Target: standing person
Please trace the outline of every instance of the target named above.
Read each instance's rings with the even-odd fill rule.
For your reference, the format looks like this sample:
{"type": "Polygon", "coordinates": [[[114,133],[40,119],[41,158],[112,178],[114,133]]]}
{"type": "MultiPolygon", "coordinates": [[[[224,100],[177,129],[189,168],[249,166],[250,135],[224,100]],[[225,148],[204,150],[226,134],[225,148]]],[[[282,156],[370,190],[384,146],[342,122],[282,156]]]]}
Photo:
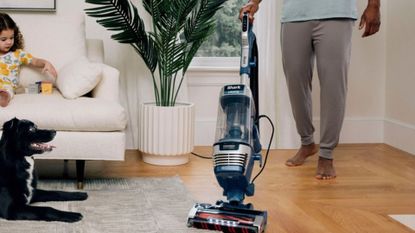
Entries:
{"type": "MultiPolygon", "coordinates": [[[[286,161],[286,166],[298,166],[303,164],[308,157],[317,153],[318,149],[313,139],[314,128],[312,122],[311,84],[314,65],[316,59],[321,92],[320,93],[321,111],[319,156],[316,174],[316,179],[334,179],[336,174],[333,162],[333,150],[338,144],[340,132],[344,117],[347,86],[347,77],[351,51],[351,43],[352,29],[357,18],[356,0],[284,0],[281,21],[281,37],[282,59],[292,110],[296,123],[297,131],[301,138],[301,146],[295,155],[286,161]]],[[[380,23],[380,0],[368,0],[368,4],[360,19],[359,29],[365,29],[361,37],[366,37],[374,34],[379,31],[380,23]]],[[[252,22],[262,0],[251,0],[240,9],[240,17],[247,11],[252,22]]]]}
{"type": "Polygon", "coordinates": [[[43,72],[47,72],[55,78],[57,77],[57,72],[51,63],[43,59],[34,57],[29,53],[23,51],[23,37],[21,34],[17,25],[9,15],[4,13],[0,13],[0,107],[6,107],[14,95],[19,82],[18,76],[19,74],[21,65],[30,65],[34,67],[41,68],[43,72]]]}

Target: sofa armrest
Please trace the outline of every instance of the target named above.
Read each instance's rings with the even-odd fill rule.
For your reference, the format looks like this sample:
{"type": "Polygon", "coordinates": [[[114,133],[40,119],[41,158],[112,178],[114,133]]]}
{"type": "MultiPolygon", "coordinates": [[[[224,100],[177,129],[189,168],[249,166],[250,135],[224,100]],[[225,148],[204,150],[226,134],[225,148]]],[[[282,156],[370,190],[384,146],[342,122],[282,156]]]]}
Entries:
{"type": "Polygon", "coordinates": [[[119,71],[116,69],[108,65],[104,64],[102,64],[102,78],[100,82],[98,84],[92,91],[92,97],[96,98],[100,98],[113,101],[119,102],[119,71]]]}

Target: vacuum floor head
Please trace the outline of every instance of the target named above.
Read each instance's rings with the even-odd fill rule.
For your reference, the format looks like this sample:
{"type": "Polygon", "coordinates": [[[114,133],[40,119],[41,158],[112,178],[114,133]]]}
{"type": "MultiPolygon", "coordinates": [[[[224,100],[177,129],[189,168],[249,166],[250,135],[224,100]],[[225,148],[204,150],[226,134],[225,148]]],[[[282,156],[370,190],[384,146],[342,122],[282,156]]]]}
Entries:
{"type": "Polygon", "coordinates": [[[265,229],[267,218],[267,211],[261,211],[246,209],[227,207],[220,205],[200,204],[198,203],[193,206],[189,213],[188,220],[188,226],[202,229],[206,229],[220,231],[227,233],[262,233],[265,229]]]}

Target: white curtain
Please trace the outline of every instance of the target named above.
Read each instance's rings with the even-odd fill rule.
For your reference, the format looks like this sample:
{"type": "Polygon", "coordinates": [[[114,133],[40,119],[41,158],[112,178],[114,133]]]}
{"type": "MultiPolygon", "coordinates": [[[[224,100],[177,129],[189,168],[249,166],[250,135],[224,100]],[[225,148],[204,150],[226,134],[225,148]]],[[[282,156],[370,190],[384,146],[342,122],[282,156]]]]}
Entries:
{"type": "MultiPolygon", "coordinates": [[[[272,148],[294,148],[299,145],[299,141],[292,115],[285,78],[282,67],[281,57],[280,36],[280,17],[282,4],[283,0],[277,0],[273,1],[261,1],[260,8],[255,17],[255,23],[254,25],[259,47],[259,60],[260,72],[259,76],[260,90],[260,114],[268,115],[274,123],[275,129],[274,138],[272,148]]],[[[272,130],[264,119],[261,124],[261,142],[264,148],[268,144],[269,136],[272,130]]]]}
{"type": "MultiPolygon", "coordinates": [[[[274,139],[272,144],[272,148],[276,148],[278,126],[277,121],[277,97],[278,93],[277,91],[278,66],[277,66],[279,54],[279,40],[278,36],[279,20],[278,14],[277,1],[262,1],[259,11],[255,14],[254,31],[256,35],[259,52],[259,114],[267,115],[273,122],[275,127],[274,139]]],[[[271,134],[271,128],[266,119],[262,119],[260,123],[261,143],[264,149],[268,146],[269,141],[271,134]]]]}

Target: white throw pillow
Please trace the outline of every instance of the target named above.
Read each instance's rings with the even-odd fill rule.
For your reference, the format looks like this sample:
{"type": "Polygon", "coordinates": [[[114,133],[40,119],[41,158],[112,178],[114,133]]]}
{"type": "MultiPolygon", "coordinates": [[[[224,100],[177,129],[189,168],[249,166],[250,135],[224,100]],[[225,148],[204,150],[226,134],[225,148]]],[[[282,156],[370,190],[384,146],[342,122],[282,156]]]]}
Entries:
{"type": "Polygon", "coordinates": [[[92,90],[100,81],[102,77],[102,66],[98,63],[93,63],[89,61],[86,57],[82,57],[65,65],[58,71],[58,76],[56,82],[57,87],[65,98],[70,99],[74,99],[86,94],[92,90]]]}

